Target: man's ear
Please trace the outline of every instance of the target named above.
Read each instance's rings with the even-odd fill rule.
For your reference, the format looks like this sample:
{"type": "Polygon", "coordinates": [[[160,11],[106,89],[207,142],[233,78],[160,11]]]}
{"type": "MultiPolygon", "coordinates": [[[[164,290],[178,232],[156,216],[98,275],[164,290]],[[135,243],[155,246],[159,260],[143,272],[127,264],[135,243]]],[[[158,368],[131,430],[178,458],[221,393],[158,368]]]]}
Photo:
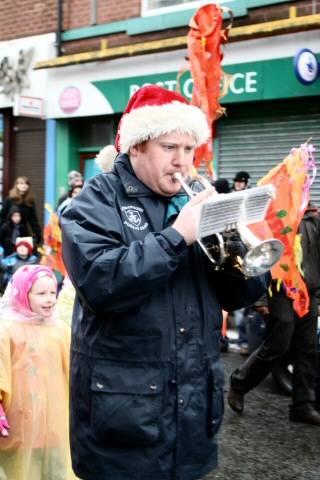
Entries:
{"type": "Polygon", "coordinates": [[[131,148],[130,146],[129,153],[129,157],[132,158],[136,158],[138,154],[138,150],[137,146],[132,146],[131,148]]]}

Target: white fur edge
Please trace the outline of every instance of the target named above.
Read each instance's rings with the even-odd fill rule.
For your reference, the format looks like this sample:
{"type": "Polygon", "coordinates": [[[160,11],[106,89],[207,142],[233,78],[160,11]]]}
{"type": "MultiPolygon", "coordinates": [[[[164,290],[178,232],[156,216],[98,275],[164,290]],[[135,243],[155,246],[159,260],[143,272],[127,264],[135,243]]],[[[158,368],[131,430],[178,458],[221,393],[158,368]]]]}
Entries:
{"type": "Polygon", "coordinates": [[[197,147],[205,143],[209,136],[209,127],[204,113],[197,107],[180,102],[176,101],[170,103],[161,105],[149,106],[149,105],[133,110],[122,117],[120,125],[120,152],[127,153],[131,147],[149,139],[157,138],[162,135],[178,130],[182,133],[194,135],[197,147]]]}
{"type": "Polygon", "coordinates": [[[115,159],[118,153],[113,145],[107,145],[98,153],[95,159],[95,162],[100,168],[103,172],[106,172],[112,169],[115,159]]]}

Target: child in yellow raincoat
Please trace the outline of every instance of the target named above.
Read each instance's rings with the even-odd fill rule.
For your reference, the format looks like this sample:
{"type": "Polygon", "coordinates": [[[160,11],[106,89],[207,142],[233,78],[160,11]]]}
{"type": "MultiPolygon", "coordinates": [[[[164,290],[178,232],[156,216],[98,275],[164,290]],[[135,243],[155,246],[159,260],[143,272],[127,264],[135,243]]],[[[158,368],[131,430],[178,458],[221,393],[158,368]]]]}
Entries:
{"type": "Polygon", "coordinates": [[[70,329],[66,324],[55,317],[55,308],[57,289],[57,282],[52,270],[44,266],[36,265],[29,265],[18,268],[0,302],[0,480],[70,480],[76,478],[72,472],[70,459],[68,426],[69,420],[68,390],[70,329]]]}

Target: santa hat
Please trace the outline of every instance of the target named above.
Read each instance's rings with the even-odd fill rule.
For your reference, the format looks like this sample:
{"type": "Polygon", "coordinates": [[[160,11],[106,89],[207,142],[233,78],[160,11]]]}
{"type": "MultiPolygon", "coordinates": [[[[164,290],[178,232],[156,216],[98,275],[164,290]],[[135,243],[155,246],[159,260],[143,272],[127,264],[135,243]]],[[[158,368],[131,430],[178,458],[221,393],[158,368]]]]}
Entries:
{"type": "Polygon", "coordinates": [[[28,254],[31,255],[33,251],[33,238],[31,237],[17,237],[15,244],[16,251],[20,245],[24,245],[28,250],[28,254]]]}
{"type": "Polygon", "coordinates": [[[118,132],[116,137],[115,146],[118,152],[128,153],[130,148],[143,142],[169,133],[176,130],[184,134],[188,134],[193,135],[196,142],[197,147],[205,143],[209,136],[209,127],[204,113],[197,107],[190,105],[186,99],[176,92],[170,91],[156,85],[148,85],[138,90],[131,98],[123,114],[118,127],[118,132]]]}
{"type": "Polygon", "coordinates": [[[98,154],[95,159],[95,163],[100,167],[103,172],[107,172],[111,170],[113,166],[116,157],[118,153],[114,146],[112,145],[108,145],[102,149],[98,154]]]}

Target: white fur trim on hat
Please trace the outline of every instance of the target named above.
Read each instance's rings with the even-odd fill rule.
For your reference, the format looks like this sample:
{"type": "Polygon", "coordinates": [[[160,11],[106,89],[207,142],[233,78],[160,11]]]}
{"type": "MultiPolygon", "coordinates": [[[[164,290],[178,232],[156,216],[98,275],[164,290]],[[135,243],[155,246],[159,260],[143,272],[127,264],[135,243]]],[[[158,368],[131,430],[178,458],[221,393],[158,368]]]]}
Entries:
{"type": "Polygon", "coordinates": [[[121,153],[128,153],[130,147],[137,145],[147,140],[157,138],[162,135],[164,135],[176,130],[184,134],[189,134],[194,136],[197,147],[205,143],[209,137],[209,127],[205,115],[198,107],[190,105],[177,101],[160,105],[147,105],[140,108],[133,109],[122,117],[119,131],[120,137],[119,145],[121,153]]]}
{"type": "Polygon", "coordinates": [[[15,245],[16,245],[22,242],[29,244],[30,247],[33,248],[33,238],[31,236],[27,236],[25,237],[17,237],[16,240],[15,245]]]}
{"type": "Polygon", "coordinates": [[[103,172],[107,172],[111,170],[113,166],[116,157],[118,153],[114,146],[112,145],[108,145],[102,149],[98,154],[95,159],[95,163],[100,167],[103,172]]]}

